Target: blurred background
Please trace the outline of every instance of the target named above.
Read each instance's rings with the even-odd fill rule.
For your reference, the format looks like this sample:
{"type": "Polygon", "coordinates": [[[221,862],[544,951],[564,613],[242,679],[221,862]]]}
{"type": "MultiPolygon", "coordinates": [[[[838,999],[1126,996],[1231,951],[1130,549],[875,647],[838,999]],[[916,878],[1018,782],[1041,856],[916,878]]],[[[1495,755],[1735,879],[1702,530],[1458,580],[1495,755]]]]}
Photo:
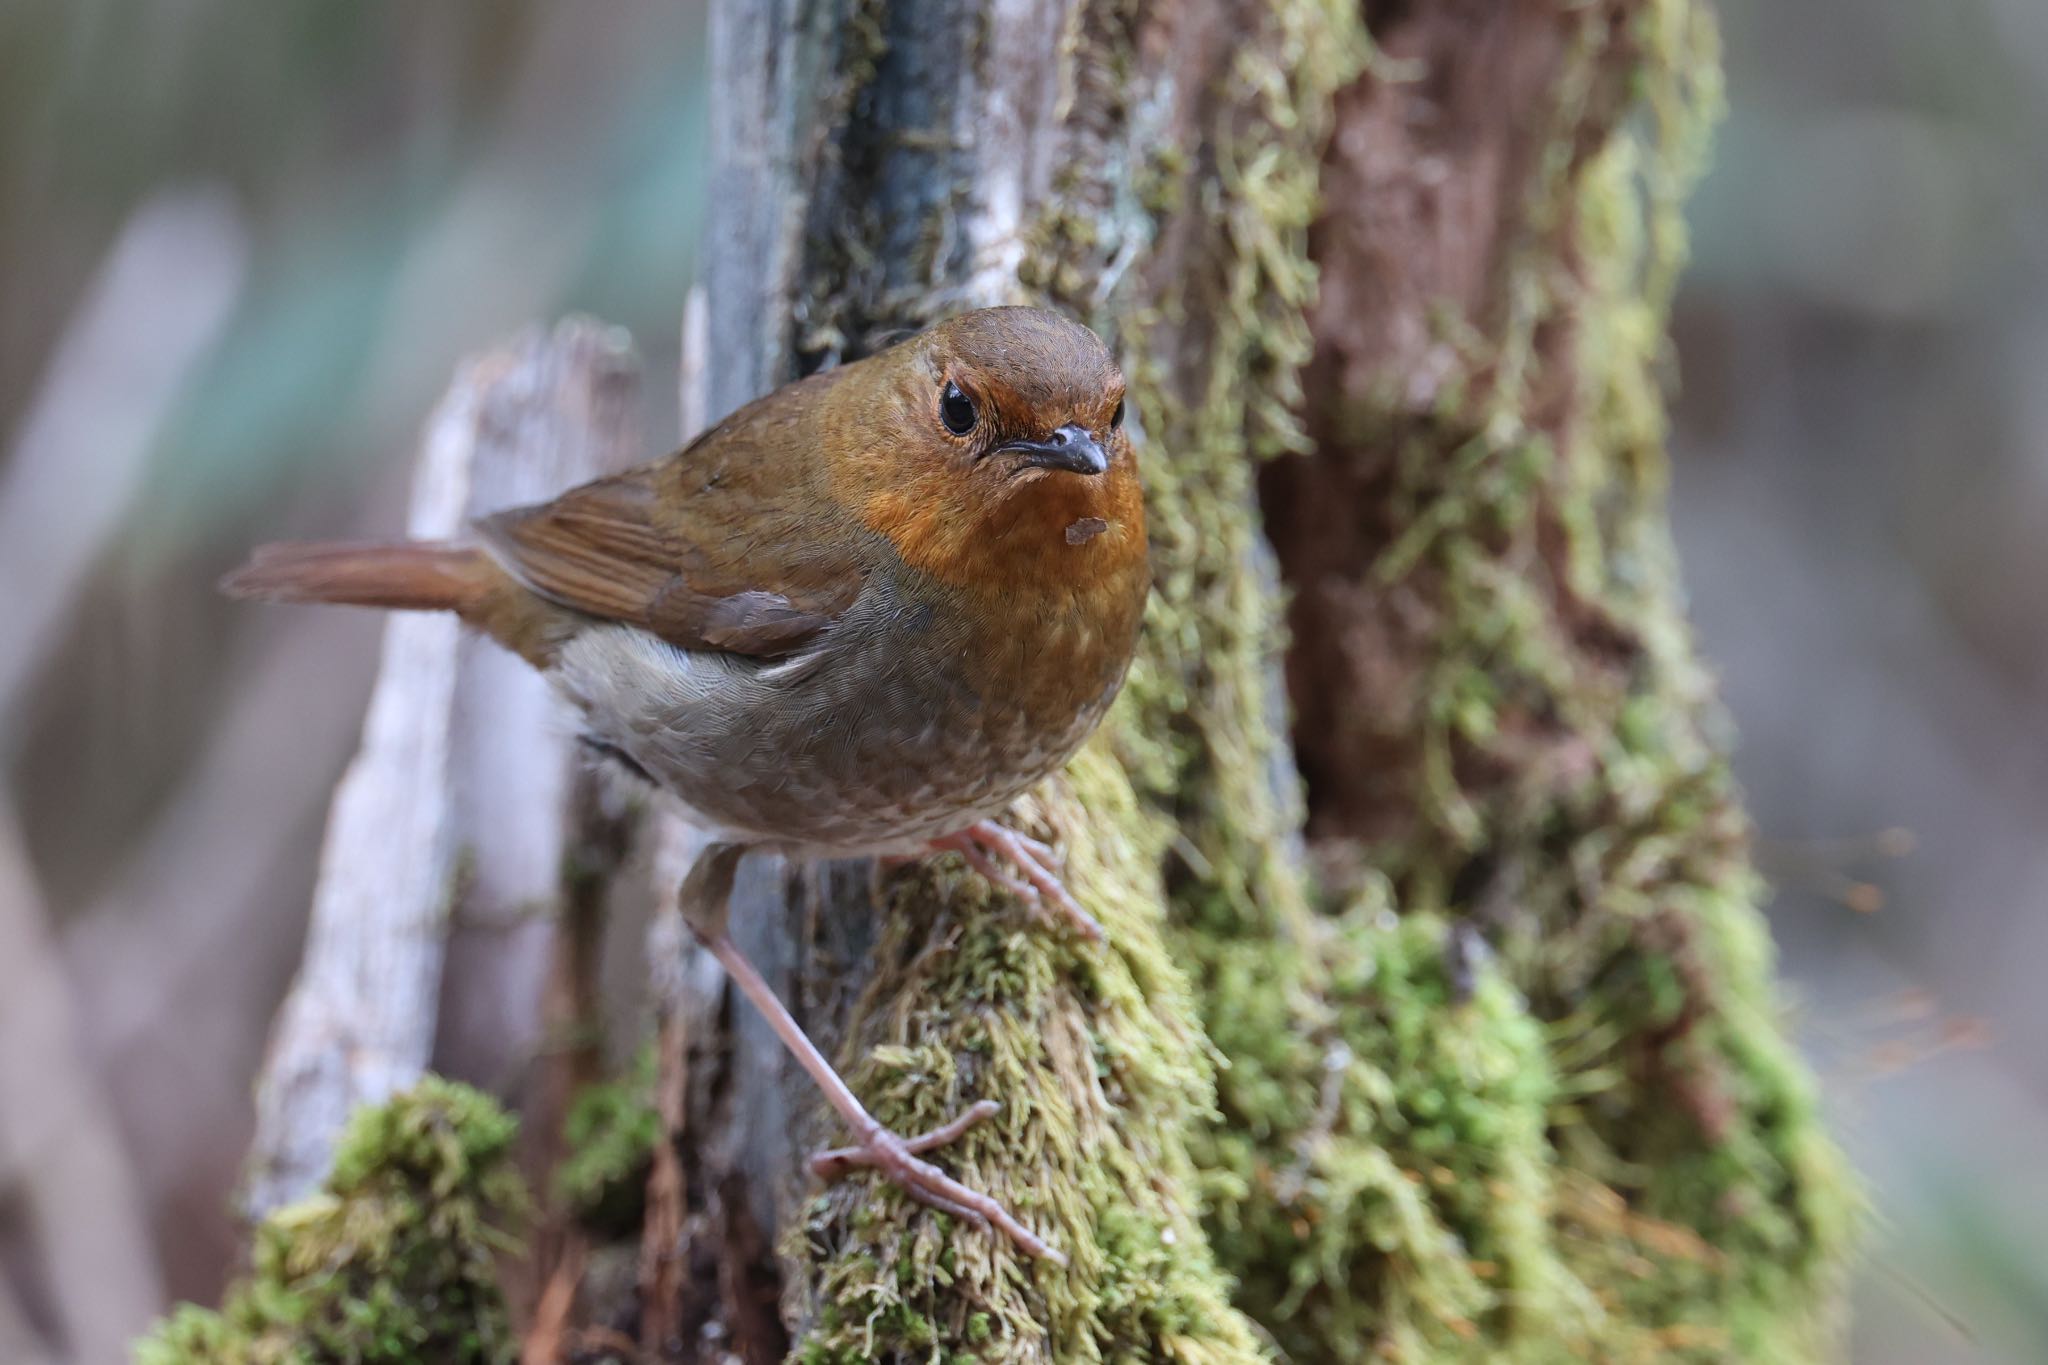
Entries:
{"type": "MultiPolygon", "coordinates": [[[[5,0],[0,21],[0,1341],[92,1302],[83,1359],[104,1359],[169,1298],[214,1299],[238,1245],[227,1205],[250,1126],[249,1081],[298,952],[328,792],[352,748],[375,660],[376,621],[360,613],[231,609],[210,585],[257,538],[371,532],[398,524],[416,433],[459,357],[529,321],[581,309],[632,329],[645,363],[649,452],[674,436],[678,322],[702,215],[705,110],[701,4],[613,0],[600,7],[489,0],[456,3],[5,0]]],[[[2048,1361],[2048,989],[2048,665],[2048,7],[2039,0],[1724,0],[1731,112],[1692,212],[1697,257],[1679,301],[1675,516],[1697,628],[1724,681],[1801,1032],[1883,1220],[1858,1293],[1854,1359],[1879,1364],[2048,1361]]]]}

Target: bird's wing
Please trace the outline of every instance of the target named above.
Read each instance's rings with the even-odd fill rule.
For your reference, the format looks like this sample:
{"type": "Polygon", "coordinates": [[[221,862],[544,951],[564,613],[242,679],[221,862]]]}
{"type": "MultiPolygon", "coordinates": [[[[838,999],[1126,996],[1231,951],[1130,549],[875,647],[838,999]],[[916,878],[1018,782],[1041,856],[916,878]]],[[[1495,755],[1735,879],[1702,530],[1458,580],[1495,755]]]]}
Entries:
{"type": "Polygon", "coordinates": [[[669,459],[573,489],[550,503],[494,514],[476,526],[488,550],[515,579],[545,599],[586,614],[636,625],[681,647],[771,658],[792,652],[823,630],[858,597],[864,581],[859,539],[816,487],[782,423],[746,411],[669,459]]]}

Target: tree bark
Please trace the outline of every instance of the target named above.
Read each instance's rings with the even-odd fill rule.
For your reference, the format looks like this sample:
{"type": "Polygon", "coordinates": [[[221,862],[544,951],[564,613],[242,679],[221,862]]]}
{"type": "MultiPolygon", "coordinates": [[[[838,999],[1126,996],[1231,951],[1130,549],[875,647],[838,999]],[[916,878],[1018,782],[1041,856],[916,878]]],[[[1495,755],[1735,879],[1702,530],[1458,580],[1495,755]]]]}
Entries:
{"type": "MultiPolygon", "coordinates": [[[[1441,2],[1370,6],[1377,58],[1338,99],[1311,249],[1323,272],[1304,410],[1311,444],[1262,471],[1262,505],[1289,584],[1294,732],[1327,892],[1398,911],[1415,948],[1368,1017],[1398,1040],[1368,1052],[1357,1023],[1341,1028],[1407,1094],[1336,1124],[1313,1164],[1326,1180],[1364,1179],[1383,1157],[1441,1187],[1393,1264],[1353,1255],[1343,1276],[1322,1276],[1277,1335],[1300,1356],[1361,1331],[1441,1359],[1631,1358],[1800,1361],[1829,1354],[1857,1198],[1817,1119],[1812,1084],[1782,1031],[1744,816],[1726,768],[1721,719],[1685,626],[1665,514],[1664,321],[1685,248],[1681,211],[1720,101],[1713,14],[1696,0],[1494,5],[1441,2]],[[1466,1264],[1426,1253],[1441,1232],[1466,1250],[1466,1264]],[[1398,1042],[1403,1029],[1427,1029],[1428,1048],[1398,1042]],[[1458,1194],[1481,1182],[1490,1205],[1458,1194]]],[[[1285,1239],[1238,1267],[1248,1288],[1301,1286],[1298,1254],[1285,1239]]]]}

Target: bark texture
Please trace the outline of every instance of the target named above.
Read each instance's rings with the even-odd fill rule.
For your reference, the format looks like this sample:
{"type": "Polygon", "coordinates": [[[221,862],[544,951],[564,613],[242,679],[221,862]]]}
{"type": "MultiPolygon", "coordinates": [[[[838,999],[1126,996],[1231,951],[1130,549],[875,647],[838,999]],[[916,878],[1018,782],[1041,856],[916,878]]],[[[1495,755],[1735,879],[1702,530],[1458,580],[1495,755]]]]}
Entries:
{"type": "MultiPolygon", "coordinates": [[[[1315,836],[1332,896],[1398,910],[1407,942],[1395,977],[1378,951],[1383,1042],[1399,1101],[1372,1111],[1353,1166],[1326,1147],[1325,1169],[1362,1175],[1385,1152],[1429,1194],[1417,1248],[1448,1232],[1460,1254],[1413,1278],[1439,1300],[1379,1324],[1357,1308],[1397,1304],[1366,1259],[1301,1299],[1308,1321],[1400,1332],[1432,1353],[1482,1359],[1504,1343],[1520,1358],[1807,1359],[1827,1352],[1855,1198],[1816,1118],[1812,1086],[1781,1030],[1744,818],[1727,772],[1711,690],[1685,630],[1665,521],[1664,320],[1684,247],[1680,208],[1719,106],[1718,53],[1710,11],[1688,0],[1584,5],[1382,6],[1372,72],[1340,97],[1312,248],[1323,270],[1306,410],[1312,447],[1263,471],[1264,510],[1292,587],[1290,687],[1315,836]]],[[[1302,1263],[1278,1246],[1264,1265],[1302,1263]]]]}

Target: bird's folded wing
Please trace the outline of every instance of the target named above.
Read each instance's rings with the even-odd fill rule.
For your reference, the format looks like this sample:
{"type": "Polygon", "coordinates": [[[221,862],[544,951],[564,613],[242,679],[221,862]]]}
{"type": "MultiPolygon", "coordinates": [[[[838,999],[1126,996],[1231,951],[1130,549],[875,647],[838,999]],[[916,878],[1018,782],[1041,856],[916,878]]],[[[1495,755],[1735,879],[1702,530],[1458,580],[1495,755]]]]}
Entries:
{"type": "Polygon", "coordinates": [[[711,455],[700,446],[661,462],[574,489],[550,503],[499,513],[476,523],[485,547],[512,576],[541,597],[583,613],[638,626],[683,648],[772,658],[792,652],[823,630],[858,597],[864,580],[855,545],[838,525],[798,511],[804,501],[788,471],[711,455]]]}

